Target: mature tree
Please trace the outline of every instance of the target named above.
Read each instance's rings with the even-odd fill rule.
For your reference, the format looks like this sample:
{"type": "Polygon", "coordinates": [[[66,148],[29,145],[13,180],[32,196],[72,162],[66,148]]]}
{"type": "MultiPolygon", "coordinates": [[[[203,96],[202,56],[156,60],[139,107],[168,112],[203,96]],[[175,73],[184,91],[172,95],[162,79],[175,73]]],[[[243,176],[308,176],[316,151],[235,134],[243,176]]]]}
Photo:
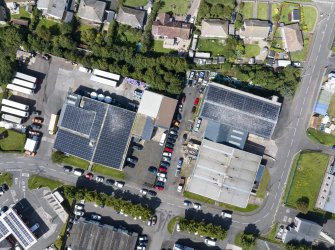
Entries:
{"type": "Polygon", "coordinates": [[[97,30],[93,28],[89,29],[87,29],[81,32],[81,39],[84,43],[89,45],[93,45],[96,37],[97,35],[97,30]]]}
{"type": "Polygon", "coordinates": [[[241,236],[241,240],[242,246],[246,248],[246,249],[250,249],[252,247],[256,245],[256,238],[252,233],[248,233],[244,232],[241,236]]]}
{"type": "Polygon", "coordinates": [[[37,27],[36,31],[35,31],[37,36],[47,41],[50,41],[52,36],[52,34],[49,28],[48,29],[45,25],[41,25],[37,27]]]}
{"type": "Polygon", "coordinates": [[[51,159],[53,163],[60,163],[58,164],[62,163],[65,157],[64,153],[60,151],[56,151],[52,153],[51,159]]]}
{"type": "Polygon", "coordinates": [[[299,198],[296,202],[296,206],[299,212],[300,211],[302,213],[307,214],[308,211],[309,201],[308,197],[303,197],[299,198]]]}
{"type": "Polygon", "coordinates": [[[238,29],[242,28],[243,24],[243,18],[242,14],[238,13],[236,15],[236,19],[234,25],[236,30],[240,30],[238,29]]]}
{"type": "Polygon", "coordinates": [[[211,8],[211,12],[210,12],[213,17],[217,17],[217,18],[221,17],[224,12],[225,7],[224,6],[220,4],[215,4],[217,5],[213,5],[211,8]]]}

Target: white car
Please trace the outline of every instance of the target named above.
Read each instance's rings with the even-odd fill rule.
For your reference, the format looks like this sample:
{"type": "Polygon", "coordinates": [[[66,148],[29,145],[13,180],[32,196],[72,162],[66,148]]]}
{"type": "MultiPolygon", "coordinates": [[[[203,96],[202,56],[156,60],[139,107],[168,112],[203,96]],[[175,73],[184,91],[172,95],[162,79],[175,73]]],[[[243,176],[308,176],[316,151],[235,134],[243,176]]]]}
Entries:
{"type": "Polygon", "coordinates": [[[167,157],[171,157],[172,155],[172,153],[167,152],[163,152],[163,156],[167,157]]]}
{"type": "Polygon", "coordinates": [[[84,212],[82,211],[77,210],[73,212],[75,213],[74,214],[78,216],[83,216],[84,214],[84,212]]]}
{"type": "Polygon", "coordinates": [[[148,192],[148,190],[146,189],[141,189],[140,192],[142,195],[146,195],[148,192]]]}
{"type": "Polygon", "coordinates": [[[198,203],[193,203],[193,208],[197,210],[201,210],[201,205],[198,203]]]}
{"type": "Polygon", "coordinates": [[[101,220],[101,216],[96,214],[92,214],[91,217],[92,219],[97,220],[101,220]]]}
{"type": "Polygon", "coordinates": [[[167,178],[159,177],[158,176],[157,180],[165,183],[167,180],[167,178]]]}
{"type": "Polygon", "coordinates": [[[157,173],[158,178],[159,177],[166,178],[166,174],[164,173],[157,173]]]}
{"type": "Polygon", "coordinates": [[[98,183],[101,182],[105,181],[104,180],[104,177],[100,176],[96,176],[96,178],[95,178],[98,183]]]}
{"type": "Polygon", "coordinates": [[[117,188],[123,188],[124,184],[124,183],[117,181],[115,181],[114,186],[117,188]]]}
{"type": "Polygon", "coordinates": [[[202,118],[198,118],[198,120],[196,126],[194,130],[196,132],[198,132],[201,126],[202,120],[202,118]]]}
{"type": "Polygon", "coordinates": [[[179,232],[181,231],[180,228],[179,222],[176,226],[176,231],[179,232]]]}
{"type": "Polygon", "coordinates": [[[84,209],[84,205],[80,204],[76,204],[75,207],[76,210],[83,210],[84,209]]]}

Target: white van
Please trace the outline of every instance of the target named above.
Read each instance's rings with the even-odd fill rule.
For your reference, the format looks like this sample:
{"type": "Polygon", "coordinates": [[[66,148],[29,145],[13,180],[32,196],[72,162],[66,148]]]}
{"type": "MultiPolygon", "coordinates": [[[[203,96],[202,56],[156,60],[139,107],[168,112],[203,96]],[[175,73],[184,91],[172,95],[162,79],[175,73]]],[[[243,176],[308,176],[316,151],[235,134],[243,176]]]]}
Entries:
{"type": "Polygon", "coordinates": [[[83,170],[79,169],[75,169],[73,172],[74,175],[78,176],[82,176],[84,172],[83,170]]]}
{"type": "Polygon", "coordinates": [[[167,136],[167,132],[164,132],[162,135],[161,139],[160,140],[160,144],[159,142],[160,146],[163,146],[165,142],[167,136]]]}
{"type": "Polygon", "coordinates": [[[214,239],[208,238],[207,237],[204,241],[205,244],[209,246],[216,246],[216,240],[214,239]]]}
{"type": "Polygon", "coordinates": [[[222,211],[221,214],[222,217],[227,218],[232,218],[232,213],[227,211],[222,211]]]}

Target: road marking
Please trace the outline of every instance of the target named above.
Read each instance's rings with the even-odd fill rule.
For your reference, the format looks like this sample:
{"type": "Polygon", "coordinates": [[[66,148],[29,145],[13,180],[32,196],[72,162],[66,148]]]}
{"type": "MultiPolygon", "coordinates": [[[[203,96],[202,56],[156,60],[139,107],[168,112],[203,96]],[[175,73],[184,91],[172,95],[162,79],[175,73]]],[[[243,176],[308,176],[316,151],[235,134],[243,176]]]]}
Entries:
{"type": "Polygon", "coordinates": [[[30,176],[29,173],[22,173],[22,175],[20,176],[25,177],[29,177],[30,176]]]}
{"type": "Polygon", "coordinates": [[[237,223],[240,224],[241,222],[234,220],[232,220],[233,223],[237,223]]]}
{"type": "Polygon", "coordinates": [[[267,217],[269,215],[269,211],[267,214],[262,217],[263,218],[267,217]]]}
{"type": "Polygon", "coordinates": [[[14,182],[16,186],[18,182],[18,180],[17,176],[15,179],[14,177],[14,182]]]}
{"type": "Polygon", "coordinates": [[[288,219],[288,223],[292,223],[292,218],[290,216],[288,219]]]}
{"type": "Polygon", "coordinates": [[[266,241],[264,241],[265,245],[266,246],[268,250],[270,250],[270,249],[266,241]]]}
{"type": "Polygon", "coordinates": [[[47,168],[44,166],[38,166],[41,168],[47,168]]]}
{"type": "Polygon", "coordinates": [[[283,221],[284,222],[288,221],[287,220],[287,216],[284,216],[283,221]]]}
{"type": "Polygon", "coordinates": [[[16,162],[16,164],[23,164],[25,162],[16,162]]]}
{"type": "MultiPolygon", "coordinates": [[[[49,170],[53,171],[57,171],[54,169],[49,169],[49,170]]],[[[44,168],[45,168],[45,167],[44,166],[44,168]]]]}
{"type": "Polygon", "coordinates": [[[12,164],[16,162],[14,162],[5,162],[8,164],[12,164]]]}
{"type": "Polygon", "coordinates": [[[22,170],[20,169],[13,169],[9,168],[5,170],[13,172],[15,171],[20,172],[22,170]]]}

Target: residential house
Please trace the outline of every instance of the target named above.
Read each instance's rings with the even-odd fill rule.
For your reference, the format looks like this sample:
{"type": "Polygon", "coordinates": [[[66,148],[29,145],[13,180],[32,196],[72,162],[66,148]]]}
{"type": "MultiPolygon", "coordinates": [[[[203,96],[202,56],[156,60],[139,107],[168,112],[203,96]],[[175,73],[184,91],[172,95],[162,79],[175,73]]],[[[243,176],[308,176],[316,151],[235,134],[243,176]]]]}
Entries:
{"type": "Polygon", "coordinates": [[[58,20],[63,20],[66,14],[66,10],[68,5],[68,0],[38,0],[37,4],[37,8],[43,11],[41,13],[47,17],[52,18],[58,20]]]}
{"type": "Polygon", "coordinates": [[[244,26],[240,29],[239,34],[240,38],[254,41],[265,40],[268,36],[270,32],[271,27],[271,23],[268,21],[259,20],[255,19],[249,19],[244,21],[244,26]]]}
{"type": "Polygon", "coordinates": [[[284,49],[289,52],[293,52],[302,50],[304,46],[304,43],[303,36],[298,23],[293,23],[295,24],[292,24],[281,27],[281,31],[284,45],[284,49]]]}
{"type": "Polygon", "coordinates": [[[153,23],[152,28],[152,34],[155,40],[156,39],[173,39],[178,38],[186,40],[190,39],[191,31],[191,24],[180,21],[176,21],[172,16],[166,13],[160,13],[157,18],[153,23]]]}
{"type": "Polygon", "coordinates": [[[291,241],[305,241],[311,243],[317,239],[319,238],[321,231],[322,227],[316,223],[308,220],[296,217],[295,218],[293,227],[290,227],[290,230],[285,230],[282,236],[282,240],[285,244],[291,241]]]}
{"type": "Polygon", "coordinates": [[[300,10],[298,9],[293,9],[291,13],[291,22],[300,22],[301,15],[300,14],[300,10]]]}
{"type": "Polygon", "coordinates": [[[123,7],[120,7],[116,21],[122,24],[128,25],[134,28],[143,29],[146,15],[146,12],[142,10],[121,6],[123,7]]]}
{"type": "Polygon", "coordinates": [[[94,0],[81,0],[80,3],[78,11],[78,17],[84,20],[95,23],[102,23],[103,21],[105,11],[106,7],[106,2],[94,0]]]}
{"type": "Polygon", "coordinates": [[[220,39],[224,39],[228,37],[229,33],[229,22],[227,21],[222,20],[218,19],[204,19],[203,21],[202,19],[201,30],[201,37],[203,38],[220,39]]]}
{"type": "Polygon", "coordinates": [[[6,24],[7,18],[6,12],[6,8],[4,6],[0,5],[0,24],[6,24]]]}

